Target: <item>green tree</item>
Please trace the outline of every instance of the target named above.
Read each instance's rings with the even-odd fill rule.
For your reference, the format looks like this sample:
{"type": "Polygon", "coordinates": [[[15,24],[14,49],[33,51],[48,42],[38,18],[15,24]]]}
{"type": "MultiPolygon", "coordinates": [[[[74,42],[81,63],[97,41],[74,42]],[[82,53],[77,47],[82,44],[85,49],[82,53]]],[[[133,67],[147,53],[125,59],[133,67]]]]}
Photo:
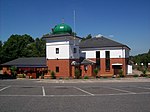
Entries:
{"type": "Polygon", "coordinates": [[[35,41],[29,44],[28,45],[24,50],[25,50],[24,53],[25,56],[30,57],[44,57],[45,55],[45,50],[46,48],[45,43],[46,45],[45,40],[41,40],[43,39],[36,38],[35,41]]]}
{"type": "Polygon", "coordinates": [[[2,61],[3,63],[17,58],[19,57],[23,57],[24,55],[24,50],[27,46],[29,44],[32,42],[34,42],[34,39],[30,36],[26,34],[24,35],[11,35],[9,39],[6,41],[2,47],[1,54],[2,52],[2,57],[1,55],[2,61]]]}
{"type": "Polygon", "coordinates": [[[16,78],[17,74],[17,67],[16,66],[12,66],[10,67],[11,73],[11,75],[14,77],[12,78],[16,78]]]}
{"type": "Polygon", "coordinates": [[[72,33],[73,36],[77,36],[77,33],[73,32],[72,33]]]}
{"type": "Polygon", "coordinates": [[[150,48],[149,51],[147,53],[139,54],[135,56],[130,57],[130,58],[134,63],[138,63],[139,66],[141,64],[139,63],[144,63],[144,67],[145,66],[149,65],[147,64],[150,63],[150,48]]]}
{"type": "Polygon", "coordinates": [[[90,35],[89,33],[87,36],[82,38],[82,41],[84,41],[88,39],[91,39],[92,37],[91,33],[90,35]]]}

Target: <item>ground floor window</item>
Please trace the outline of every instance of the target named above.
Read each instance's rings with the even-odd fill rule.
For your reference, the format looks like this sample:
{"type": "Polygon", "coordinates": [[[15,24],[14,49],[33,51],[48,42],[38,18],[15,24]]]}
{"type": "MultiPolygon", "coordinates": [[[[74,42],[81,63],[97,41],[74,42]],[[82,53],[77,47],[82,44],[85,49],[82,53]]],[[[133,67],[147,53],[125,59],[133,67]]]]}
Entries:
{"type": "Polygon", "coordinates": [[[105,63],[106,71],[109,70],[110,70],[110,59],[106,59],[105,61],[107,61],[105,63]]]}
{"type": "Polygon", "coordinates": [[[56,67],[56,71],[58,74],[59,70],[59,67],[57,65],[56,67]]]}

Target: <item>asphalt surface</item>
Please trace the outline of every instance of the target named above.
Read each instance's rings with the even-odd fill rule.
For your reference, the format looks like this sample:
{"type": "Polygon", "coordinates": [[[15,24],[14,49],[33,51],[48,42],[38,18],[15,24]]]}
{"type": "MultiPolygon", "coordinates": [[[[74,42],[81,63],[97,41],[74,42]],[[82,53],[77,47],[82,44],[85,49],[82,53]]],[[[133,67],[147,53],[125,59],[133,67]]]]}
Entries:
{"type": "Polygon", "coordinates": [[[64,83],[63,80],[55,80],[55,84],[52,80],[48,84],[48,80],[44,81],[38,80],[0,80],[0,112],[150,112],[150,82],[100,82],[94,81],[86,82],[78,81],[78,83],[64,83]]]}

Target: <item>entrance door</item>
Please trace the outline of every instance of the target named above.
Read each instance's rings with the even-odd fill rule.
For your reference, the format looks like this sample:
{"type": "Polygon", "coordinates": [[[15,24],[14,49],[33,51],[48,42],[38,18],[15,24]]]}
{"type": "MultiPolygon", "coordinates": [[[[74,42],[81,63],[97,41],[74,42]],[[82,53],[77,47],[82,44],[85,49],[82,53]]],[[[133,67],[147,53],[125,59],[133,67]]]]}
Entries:
{"type": "Polygon", "coordinates": [[[114,75],[118,75],[122,67],[119,65],[115,65],[113,66],[114,70],[114,75]]]}

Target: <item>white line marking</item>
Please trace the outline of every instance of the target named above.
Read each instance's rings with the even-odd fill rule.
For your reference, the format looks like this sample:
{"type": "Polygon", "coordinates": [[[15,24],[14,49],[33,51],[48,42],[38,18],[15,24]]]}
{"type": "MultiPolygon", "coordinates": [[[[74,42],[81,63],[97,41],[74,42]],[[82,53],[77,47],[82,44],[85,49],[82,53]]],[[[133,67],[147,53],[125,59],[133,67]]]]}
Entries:
{"type": "Polygon", "coordinates": [[[132,93],[130,94],[135,94],[135,92],[128,91],[126,90],[120,89],[109,87],[104,87],[106,88],[115,90],[123,92],[132,93]]]}
{"type": "Polygon", "coordinates": [[[10,87],[12,86],[8,86],[6,87],[5,87],[1,89],[0,88],[0,92],[10,87]]]}
{"type": "Polygon", "coordinates": [[[137,88],[146,89],[150,89],[150,88],[146,87],[135,87],[137,88]]]}
{"type": "MultiPolygon", "coordinates": [[[[93,95],[97,97],[104,96],[115,96],[128,95],[145,95],[150,94],[150,92],[143,92],[139,93],[125,93],[111,94],[95,94],[93,95]]],[[[91,95],[47,95],[44,97],[94,97],[91,95]]],[[[5,97],[3,96],[8,97],[43,97],[43,95],[0,95],[0,97],[5,97]]]]}
{"type": "Polygon", "coordinates": [[[83,92],[92,96],[93,96],[95,95],[91,93],[84,90],[77,87],[74,87],[74,88],[83,92]]]}
{"type": "Polygon", "coordinates": [[[45,95],[45,91],[44,86],[42,86],[42,91],[44,97],[45,95]]]}

